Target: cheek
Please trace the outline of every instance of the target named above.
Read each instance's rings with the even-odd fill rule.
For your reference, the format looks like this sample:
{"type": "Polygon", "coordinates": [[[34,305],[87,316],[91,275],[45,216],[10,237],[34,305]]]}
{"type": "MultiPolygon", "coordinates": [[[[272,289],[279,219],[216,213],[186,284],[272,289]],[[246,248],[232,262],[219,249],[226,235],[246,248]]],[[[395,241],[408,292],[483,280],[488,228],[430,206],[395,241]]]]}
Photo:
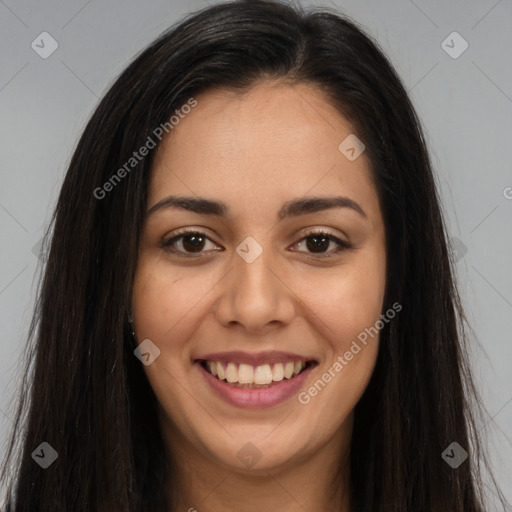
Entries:
{"type": "Polygon", "coordinates": [[[329,346],[322,369],[312,387],[306,390],[305,400],[314,398],[319,413],[330,419],[329,426],[333,428],[345,419],[361,397],[373,372],[378,352],[380,330],[376,328],[382,312],[385,287],[385,256],[383,251],[374,250],[363,253],[349,265],[339,268],[335,274],[323,284],[311,298],[310,306],[321,319],[321,324],[330,327],[321,329],[329,346]]]}
{"type": "Polygon", "coordinates": [[[183,320],[193,313],[194,307],[198,307],[202,297],[214,286],[214,279],[203,272],[192,277],[170,267],[166,262],[159,260],[152,262],[148,257],[145,261],[143,258],[137,269],[135,276],[132,301],[137,335],[139,339],[147,338],[154,339],[157,344],[171,337],[178,340],[183,338],[176,333],[181,332],[189,322],[183,320]]]}
{"type": "Polygon", "coordinates": [[[311,287],[311,279],[307,285],[308,293],[303,295],[307,300],[309,307],[328,329],[326,328],[326,337],[331,340],[332,345],[341,350],[364,329],[374,324],[379,318],[382,311],[385,287],[385,263],[382,258],[374,260],[372,254],[351,265],[343,266],[333,271],[330,275],[314,281],[316,285],[311,287]]]}
{"type": "Polygon", "coordinates": [[[335,280],[331,281],[329,293],[318,293],[311,303],[316,302],[316,311],[321,318],[323,324],[329,327],[322,330],[328,347],[321,371],[299,397],[300,404],[310,404],[315,410],[315,416],[324,418],[323,422],[315,426],[318,435],[330,435],[346,420],[366,389],[374,369],[377,358],[379,345],[379,330],[375,328],[381,316],[385,281],[376,267],[373,271],[367,268],[365,272],[350,272],[335,280]]]}
{"type": "Polygon", "coordinates": [[[150,365],[144,366],[144,370],[154,391],[164,408],[170,407],[178,399],[180,387],[177,383],[182,379],[189,362],[184,351],[185,343],[193,334],[193,328],[190,321],[194,306],[205,293],[199,281],[192,283],[190,279],[182,276],[180,271],[170,268],[169,264],[161,259],[148,256],[141,257],[135,274],[132,297],[132,303],[136,334],[139,343],[146,339],[151,340],[160,350],[160,356],[150,365]]]}

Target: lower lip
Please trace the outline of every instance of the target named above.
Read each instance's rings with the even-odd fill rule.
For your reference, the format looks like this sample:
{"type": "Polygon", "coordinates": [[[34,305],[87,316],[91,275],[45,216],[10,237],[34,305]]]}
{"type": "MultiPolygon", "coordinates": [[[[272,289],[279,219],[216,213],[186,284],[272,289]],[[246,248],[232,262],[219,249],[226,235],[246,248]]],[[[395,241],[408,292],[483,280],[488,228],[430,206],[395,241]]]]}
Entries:
{"type": "Polygon", "coordinates": [[[235,387],[224,381],[219,380],[207,371],[203,367],[199,362],[196,362],[200,372],[216,394],[225,401],[232,405],[243,408],[262,408],[274,406],[286,400],[295,394],[307,378],[310,372],[316,365],[312,365],[297,376],[291,379],[285,379],[266,388],[245,388],[235,387]]]}

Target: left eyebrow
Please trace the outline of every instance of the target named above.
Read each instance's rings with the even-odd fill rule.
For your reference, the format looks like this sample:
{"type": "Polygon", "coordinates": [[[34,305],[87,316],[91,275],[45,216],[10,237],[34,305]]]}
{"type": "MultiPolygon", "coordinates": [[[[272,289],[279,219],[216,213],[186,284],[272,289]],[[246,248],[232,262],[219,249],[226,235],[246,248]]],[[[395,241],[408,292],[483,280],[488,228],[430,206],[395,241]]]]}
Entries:
{"type": "MultiPolygon", "coordinates": [[[[364,210],[356,201],[344,196],[332,196],[330,197],[311,197],[297,198],[286,202],[281,208],[278,213],[278,219],[281,220],[288,217],[294,217],[334,208],[349,208],[366,218],[368,217],[364,210]]],[[[224,202],[198,197],[176,196],[171,195],[162,199],[150,208],[147,213],[148,216],[159,210],[166,209],[181,209],[200,214],[212,215],[222,217],[226,217],[229,212],[229,208],[224,202]]]]}
{"type": "Polygon", "coordinates": [[[278,213],[278,218],[281,220],[287,217],[293,217],[310,213],[313,213],[334,208],[348,208],[354,210],[362,216],[367,218],[367,215],[361,206],[353,200],[345,196],[334,196],[330,197],[308,197],[291,200],[285,203],[278,213]]]}

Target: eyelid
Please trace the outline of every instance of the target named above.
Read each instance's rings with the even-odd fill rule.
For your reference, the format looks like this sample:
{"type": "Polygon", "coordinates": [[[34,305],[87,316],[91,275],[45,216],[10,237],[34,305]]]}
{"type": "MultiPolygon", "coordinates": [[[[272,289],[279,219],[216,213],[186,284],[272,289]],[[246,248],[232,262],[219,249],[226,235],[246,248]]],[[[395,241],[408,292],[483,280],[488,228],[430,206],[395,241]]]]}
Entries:
{"type": "Polygon", "coordinates": [[[352,245],[348,241],[348,236],[342,232],[342,235],[331,233],[328,228],[320,226],[314,226],[312,227],[304,228],[304,230],[300,230],[296,232],[293,236],[293,238],[300,236],[299,241],[308,236],[319,234],[323,234],[330,237],[337,239],[341,242],[347,245],[352,245]],[[345,238],[343,240],[342,236],[345,238]]]}

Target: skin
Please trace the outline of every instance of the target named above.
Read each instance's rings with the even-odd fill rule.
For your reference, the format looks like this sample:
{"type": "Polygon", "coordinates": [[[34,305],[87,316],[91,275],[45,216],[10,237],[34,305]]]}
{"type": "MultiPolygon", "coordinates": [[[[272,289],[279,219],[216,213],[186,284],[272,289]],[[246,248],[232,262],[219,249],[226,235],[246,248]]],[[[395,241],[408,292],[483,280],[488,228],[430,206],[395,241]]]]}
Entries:
{"type": "Polygon", "coordinates": [[[160,348],[160,356],[144,369],[160,404],[161,422],[169,454],[178,469],[172,483],[180,490],[175,510],[206,512],[279,510],[288,511],[350,510],[348,454],[355,406],[367,386],[377,358],[378,334],[307,404],[300,404],[296,395],[273,407],[247,410],[226,403],[212,392],[192,360],[207,352],[281,350],[313,358],[318,362],[300,391],[307,390],[342,356],[365,328],[374,325],[382,312],[386,275],[385,228],[377,194],[365,153],[351,162],[338,149],[340,142],[355,131],[314,85],[263,81],[242,94],[219,89],[197,96],[198,105],[184,117],[157,149],[148,195],[148,210],[168,195],[199,196],[222,201],[228,204],[231,214],[225,218],[175,209],[160,209],[149,216],[145,223],[132,297],[136,335],[139,342],[147,338],[160,348]],[[276,214],[286,201],[306,196],[329,196],[344,195],[359,203],[366,217],[349,208],[335,208],[278,221],[276,214]],[[169,240],[182,227],[198,229],[208,237],[202,247],[202,257],[190,252],[190,237],[173,242],[175,251],[161,247],[162,240],[169,240]],[[337,244],[325,242],[318,253],[305,237],[309,228],[319,228],[355,246],[334,254],[337,244]],[[256,260],[248,264],[235,250],[248,235],[254,238],[264,250],[256,260]],[[259,461],[248,469],[236,455],[250,441],[262,453],[259,461]],[[330,258],[318,257],[329,252],[330,258]]]}

